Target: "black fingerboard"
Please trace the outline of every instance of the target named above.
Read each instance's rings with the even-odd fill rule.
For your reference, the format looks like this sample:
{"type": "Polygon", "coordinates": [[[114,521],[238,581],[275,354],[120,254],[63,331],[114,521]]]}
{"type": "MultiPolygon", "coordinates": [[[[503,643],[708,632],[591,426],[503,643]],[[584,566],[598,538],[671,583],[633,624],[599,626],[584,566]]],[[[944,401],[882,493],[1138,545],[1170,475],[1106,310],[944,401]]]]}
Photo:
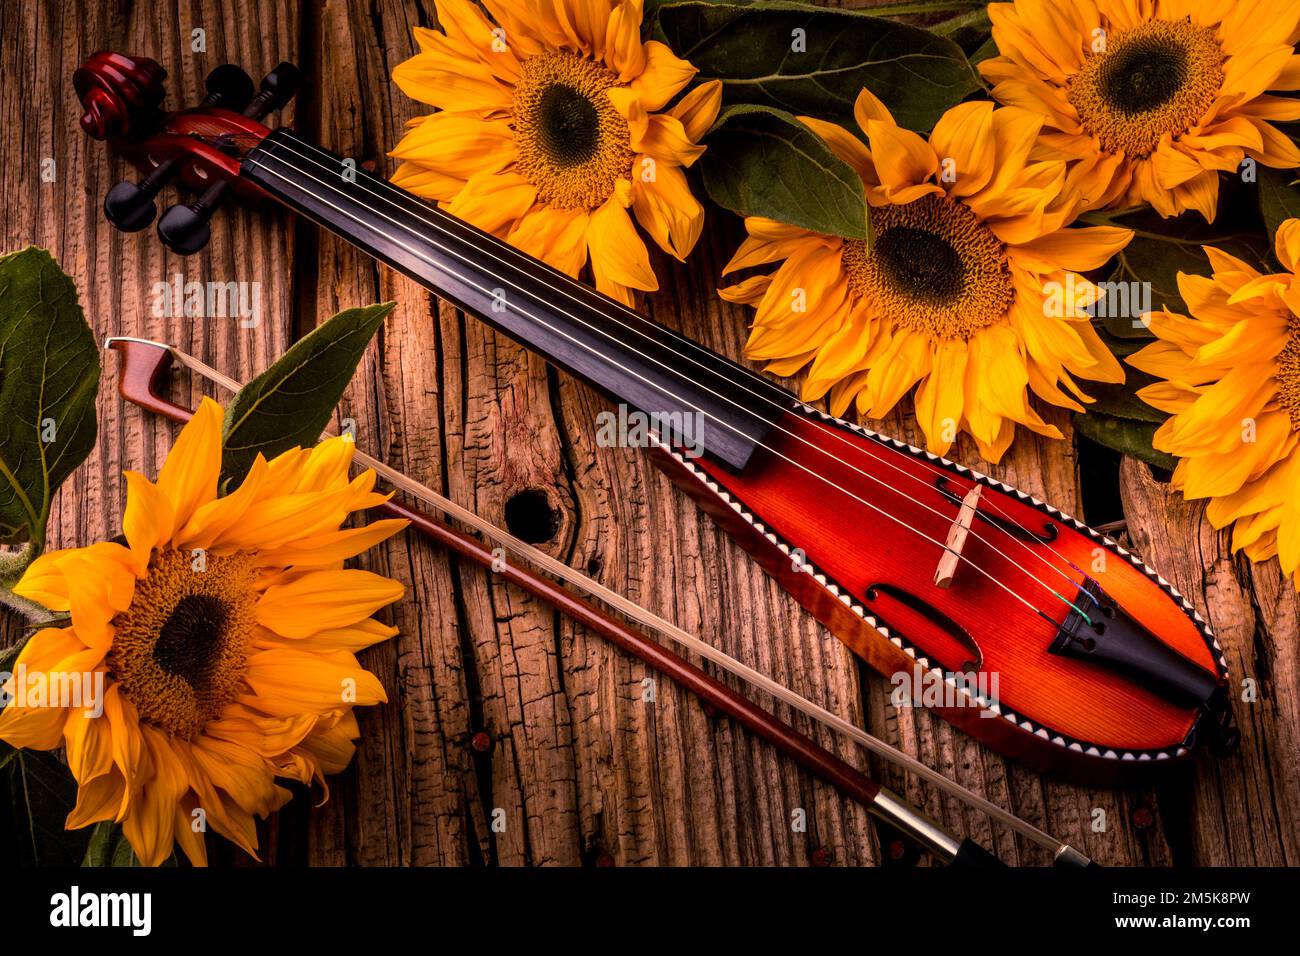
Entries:
{"type": "Polygon", "coordinates": [[[692,415],[704,427],[697,437],[706,453],[741,471],[778,418],[796,399],[781,387],[632,311],[587,286],[283,128],[274,132],[244,158],[243,175],[292,209],[333,232],[560,367],[648,416],[692,415]]]}

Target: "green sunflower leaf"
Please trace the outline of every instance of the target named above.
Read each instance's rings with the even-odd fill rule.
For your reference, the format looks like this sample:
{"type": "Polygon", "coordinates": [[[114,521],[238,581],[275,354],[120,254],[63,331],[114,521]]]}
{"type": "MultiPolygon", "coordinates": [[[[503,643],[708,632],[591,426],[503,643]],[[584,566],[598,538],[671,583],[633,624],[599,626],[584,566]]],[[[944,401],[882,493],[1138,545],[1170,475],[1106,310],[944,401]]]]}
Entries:
{"type": "MultiPolygon", "coordinates": [[[[659,6],[656,25],[675,53],[699,69],[699,80],[719,79],[724,83],[723,104],[756,104],[823,118],[854,129],[853,104],[864,85],[881,99],[901,125],[919,131],[931,129],[942,113],[982,86],[978,77],[957,43],[926,30],[859,12],[784,2],[721,4],[691,0],[659,6]]],[[[918,4],[881,7],[871,13],[917,12],[918,4]]],[[[962,9],[963,3],[930,4],[930,9],[962,9]]]]}
{"type": "MultiPolygon", "coordinates": [[[[121,868],[133,868],[141,866],[140,860],[135,854],[123,832],[121,826],[110,820],[97,823],[91,830],[91,836],[81,863],[82,867],[121,868]]],[[[174,867],[178,865],[178,853],[175,849],[161,865],[165,867],[174,867]]]]}
{"type": "Polygon", "coordinates": [[[345,310],[327,320],[288,349],[273,365],[242,387],[226,409],[223,430],[222,488],[233,479],[242,479],[259,453],[268,459],[293,447],[311,447],[317,443],[368,345],[395,303],[387,303],[345,310]]]}
{"type": "Polygon", "coordinates": [[[1091,411],[1085,415],[1076,413],[1073,417],[1075,429],[1078,433],[1102,445],[1121,452],[1153,466],[1171,471],[1177,466],[1177,459],[1153,448],[1152,442],[1158,423],[1114,416],[1091,411]]]}
{"type": "Polygon", "coordinates": [[[0,854],[22,866],[77,866],[83,859],[91,837],[87,830],[68,831],[64,829],[65,819],[75,806],[77,786],[67,766],[52,752],[14,749],[0,744],[0,792],[8,801],[8,812],[0,822],[0,854]]]}
{"type": "Polygon", "coordinates": [[[744,105],[726,109],[706,137],[708,148],[699,165],[705,189],[713,202],[742,216],[762,216],[830,235],[868,240],[868,218],[861,179],[849,165],[837,157],[816,134],[786,112],[762,106],[744,105]]]}
{"type": "Polygon", "coordinates": [[[1291,218],[1300,218],[1300,183],[1294,170],[1277,170],[1261,166],[1257,171],[1260,201],[1260,208],[1269,236],[1274,236],[1282,223],[1291,218]]]}
{"type": "Polygon", "coordinates": [[[23,561],[6,561],[0,586],[11,584],[27,560],[35,557],[42,548],[51,500],[61,483],[86,457],[96,442],[95,400],[100,371],[98,348],[78,302],[76,287],[45,249],[33,247],[0,257],[0,544],[28,544],[23,561]]]}
{"type": "MultiPolygon", "coordinates": [[[[1111,213],[1093,213],[1083,216],[1086,223],[1112,225],[1134,230],[1134,239],[1115,257],[1115,266],[1104,282],[1120,284],[1118,288],[1107,289],[1108,297],[1115,303],[1126,296],[1130,303],[1141,301],[1155,311],[1165,308],[1186,315],[1186,306],[1179,291],[1177,277],[1180,272],[1192,275],[1208,275],[1211,267],[1202,247],[1209,244],[1263,269],[1268,247],[1260,229],[1257,215],[1240,210],[1235,194],[1225,196],[1214,224],[1207,223],[1195,210],[1167,220],[1149,208],[1111,213]]],[[[1148,341],[1154,337],[1132,308],[1101,308],[1099,317],[1107,333],[1119,339],[1148,341]]]]}

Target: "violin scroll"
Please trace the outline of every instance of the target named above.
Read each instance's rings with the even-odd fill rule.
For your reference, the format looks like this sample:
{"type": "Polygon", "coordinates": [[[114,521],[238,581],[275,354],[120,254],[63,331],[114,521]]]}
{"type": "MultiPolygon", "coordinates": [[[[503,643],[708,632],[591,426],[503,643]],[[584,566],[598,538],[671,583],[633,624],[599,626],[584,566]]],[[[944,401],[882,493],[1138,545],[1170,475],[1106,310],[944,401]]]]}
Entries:
{"type": "Polygon", "coordinates": [[[153,59],[106,52],[93,54],[73,76],[74,87],[85,109],[80,123],[90,137],[102,140],[146,174],[139,182],[121,181],[108,191],[104,203],[105,218],[117,228],[129,232],[142,230],[156,220],[159,237],[169,249],[184,256],[199,251],[210,238],[209,219],[231,194],[246,199],[258,198],[262,191],[242,177],[241,158],[271,131],[261,121],[287,104],[300,87],[301,75],[294,65],[283,62],[265,76],[257,90],[248,74],[234,65],[223,65],[210,72],[205,83],[207,94],[197,107],[170,113],[163,111],[165,70],[153,59]],[[174,204],[158,218],[156,199],[168,183],[201,195],[194,202],[174,204]]]}

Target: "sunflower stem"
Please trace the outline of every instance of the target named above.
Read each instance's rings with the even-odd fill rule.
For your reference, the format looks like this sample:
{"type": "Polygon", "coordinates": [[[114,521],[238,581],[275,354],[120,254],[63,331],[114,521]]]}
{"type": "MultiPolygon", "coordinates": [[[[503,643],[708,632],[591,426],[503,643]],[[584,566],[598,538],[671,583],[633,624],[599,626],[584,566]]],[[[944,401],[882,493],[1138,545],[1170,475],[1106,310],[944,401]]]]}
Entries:
{"type": "Polygon", "coordinates": [[[974,9],[966,10],[929,27],[930,31],[937,35],[951,38],[955,33],[968,28],[983,31],[990,29],[991,25],[986,8],[982,5],[974,9]]]}
{"type": "Polygon", "coordinates": [[[920,2],[900,3],[877,7],[863,8],[863,12],[880,17],[901,16],[956,11],[983,10],[985,4],[976,0],[918,0],[920,2]]]}
{"type": "Polygon", "coordinates": [[[61,616],[36,603],[14,593],[7,588],[0,587],[0,605],[9,609],[25,618],[30,625],[38,627],[51,624],[61,616]]]}

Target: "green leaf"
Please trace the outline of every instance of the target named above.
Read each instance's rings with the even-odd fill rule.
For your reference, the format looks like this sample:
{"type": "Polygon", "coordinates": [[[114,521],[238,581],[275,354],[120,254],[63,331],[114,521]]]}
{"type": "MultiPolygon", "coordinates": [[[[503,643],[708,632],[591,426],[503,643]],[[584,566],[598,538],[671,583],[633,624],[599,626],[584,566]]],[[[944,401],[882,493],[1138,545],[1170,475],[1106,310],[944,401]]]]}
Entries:
{"type": "MultiPolygon", "coordinates": [[[[1198,212],[1193,211],[1165,220],[1152,210],[1144,208],[1111,214],[1090,214],[1084,217],[1090,223],[1118,226],[1134,230],[1135,234],[1129,245],[1116,256],[1114,268],[1105,281],[1149,283],[1151,309],[1157,311],[1164,307],[1186,315],[1186,305],[1178,291],[1177,276],[1179,272],[1195,275],[1208,275],[1210,267],[1202,246],[1213,245],[1256,266],[1263,267],[1268,246],[1255,220],[1232,214],[1231,209],[1221,209],[1215,224],[1207,224],[1198,212]]],[[[1154,336],[1133,314],[1112,315],[1108,313],[1100,318],[1106,331],[1117,338],[1149,341],[1154,336]]]]}
{"type": "MultiPolygon", "coordinates": [[[[81,863],[82,867],[93,867],[132,868],[141,866],[139,859],[135,854],[120,826],[112,821],[101,821],[92,828],[89,843],[81,863]]],[[[178,866],[178,855],[174,848],[172,853],[161,865],[165,867],[178,866]]]]}
{"type": "Polygon", "coordinates": [[[1159,468],[1171,471],[1177,466],[1177,459],[1153,448],[1152,440],[1158,424],[1091,412],[1073,415],[1074,425],[1077,432],[1096,442],[1159,468]]]}
{"type": "Polygon", "coordinates": [[[81,863],[82,867],[105,867],[111,865],[115,844],[115,824],[110,819],[95,824],[91,831],[89,842],[81,863]]]}
{"type": "MultiPolygon", "coordinates": [[[[0,544],[29,543],[28,558],[35,558],[43,545],[51,498],[64,479],[86,458],[96,441],[95,399],[100,370],[98,348],[80,307],[75,286],[45,249],[33,247],[0,257],[0,544]]],[[[6,568],[7,577],[13,578],[14,568],[6,568]]]]}
{"type": "Polygon", "coordinates": [[[1257,170],[1261,213],[1269,236],[1275,235],[1280,225],[1289,218],[1300,218],[1300,187],[1294,170],[1277,170],[1261,166],[1257,170]]]}
{"type": "Polygon", "coordinates": [[[743,216],[762,216],[827,234],[867,240],[868,236],[867,209],[862,183],[856,172],[832,152],[818,136],[788,113],[762,106],[734,106],[724,111],[706,138],[708,149],[700,165],[705,189],[714,202],[743,216]]]}
{"type": "Polygon", "coordinates": [[[0,770],[6,778],[3,791],[9,798],[13,848],[19,865],[28,866],[75,866],[83,860],[91,836],[86,830],[66,831],[63,824],[76,803],[76,783],[67,767],[51,752],[12,749],[3,744],[5,753],[0,759],[0,770]]]}
{"type": "Polygon", "coordinates": [[[223,429],[222,487],[231,479],[242,479],[259,453],[268,459],[292,447],[313,447],[326,427],[367,346],[395,302],[341,311],[294,344],[268,369],[241,388],[227,408],[223,429]]]}
{"type": "Polygon", "coordinates": [[[699,80],[719,79],[724,83],[723,104],[756,104],[823,118],[854,129],[853,104],[864,85],[881,99],[901,125],[916,130],[929,130],[944,111],[982,86],[958,44],[929,31],[858,12],[781,2],[723,5],[690,0],[659,7],[657,24],[673,51],[699,69],[699,80]],[[802,38],[804,48],[796,48],[797,39],[802,38]]]}

